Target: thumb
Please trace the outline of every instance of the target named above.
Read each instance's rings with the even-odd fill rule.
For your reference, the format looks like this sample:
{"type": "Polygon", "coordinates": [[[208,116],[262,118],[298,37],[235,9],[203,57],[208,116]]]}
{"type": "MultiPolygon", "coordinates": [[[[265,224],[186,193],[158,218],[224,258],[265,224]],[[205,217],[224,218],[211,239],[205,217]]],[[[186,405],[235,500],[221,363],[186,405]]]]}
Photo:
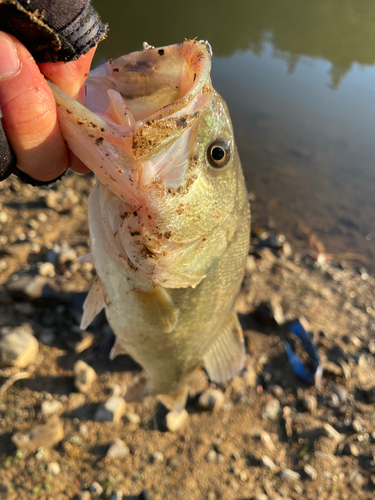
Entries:
{"type": "Polygon", "coordinates": [[[60,89],[71,97],[80,101],[82,101],[79,97],[79,93],[88,75],[93,57],[95,53],[96,46],[77,60],[64,63],[66,62],[42,63],[38,64],[40,70],[44,75],[48,79],[57,85],[60,89]]]}

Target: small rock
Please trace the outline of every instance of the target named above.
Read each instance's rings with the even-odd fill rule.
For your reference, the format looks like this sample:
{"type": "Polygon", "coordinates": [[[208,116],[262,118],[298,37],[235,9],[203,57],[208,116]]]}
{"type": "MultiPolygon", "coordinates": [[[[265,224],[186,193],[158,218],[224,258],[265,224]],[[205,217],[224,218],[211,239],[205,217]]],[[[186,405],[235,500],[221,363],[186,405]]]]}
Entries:
{"type": "Polygon", "coordinates": [[[60,466],[57,462],[52,462],[48,464],[47,468],[47,472],[50,474],[54,475],[58,475],[60,472],[61,471],[60,466]]]}
{"type": "Polygon", "coordinates": [[[304,467],[304,471],[312,480],[316,480],[318,478],[318,474],[315,468],[308,464],[307,463],[304,467]]]}
{"type": "Polygon", "coordinates": [[[16,366],[22,368],[33,362],[38,354],[39,346],[38,342],[32,333],[32,327],[27,323],[25,323],[19,327],[2,327],[0,330],[0,365],[5,366],[16,366]]]}
{"type": "Polygon", "coordinates": [[[210,450],[207,454],[205,458],[208,463],[216,463],[218,461],[218,457],[216,451],[212,450],[210,450]]]}
{"type": "Polygon", "coordinates": [[[185,462],[184,457],[181,455],[174,455],[168,459],[168,465],[173,469],[177,469],[183,466],[184,466],[185,462]]]}
{"type": "Polygon", "coordinates": [[[53,278],[55,275],[55,268],[53,264],[49,262],[43,262],[45,263],[41,263],[38,268],[38,271],[41,276],[53,278]]]}
{"type": "Polygon", "coordinates": [[[275,470],[276,469],[276,465],[275,464],[268,456],[265,455],[261,457],[261,463],[266,467],[271,470],[275,470]]]}
{"type": "Polygon", "coordinates": [[[91,492],[93,498],[97,498],[103,493],[103,489],[101,485],[97,482],[93,482],[89,488],[90,493],[91,492]]]}
{"type": "Polygon", "coordinates": [[[123,398],[111,396],[105,403],[100,405],[96,412],[94,416],[94,420],[99,421],[104,421],[119,422],[125,412],[126,404],[123,398]]]}
{"type": "Polygon", "coordinates": [[[272,440],[270,435],[264,431],[261,431],[260,435],[260,439],[262,443],[269,452],[273,452],[277,449],[276,448],[272,440]]]}
{"type": "Polygon", "coordinates": [[[274,384],[276,385],[272,385],[268,387],[269,391],[275,396],[278,397],[282,397],[284,393],[284,391],[282,387],[278,385],[274,384]]]}
{"type": "Polygon", "coordinates": [[[252,500],[268,500],[268,496],[267,495],[262,493],[260,493],[256,494],[256,495],[252,497],[252,500]]]}
{"type": "Polygon", "coordinates": [[[178,430],[187,422],[189,415],[185,408],[179,412],[173,411],[168,412],[165,418],[165,425],[167,430],[171,432],[175,432],[178,430]]]}
{"type": "Polygon", "coordinates": [[[358,457],[360,454],[360,452],[358,448],[356,447],[354,443],[349,443],[351,444],[346,443],[343,448],[342,450],[342,454],[345,455],[351,455],[355,457],[358,457]]]}
{"type": "Polygon", "coordinates": [[[349,477],[350,483],[355,483],[359,486],[363,486],[366,482],[366,478],[358,471],[357,470],[353,470],[350,475],[349,477]]]}
{"type": "Polygon", "coordinates": [[[111,396],[117,396],[115,397],[123,396],[123,388],[121,385],[117,384],[113,384],[110,388],[111,394],[111,396]]]}
{"type": "Polygon", "coordinates": [[[373,339],[369,341],[368,345],[368,349],[370,353],[374,355],[375,353],[375,340],[373,339]]]}
{"type": "Polygon", "coordinates": [[[57,259],[59,264],[62,265],[66,263],[72,261],[76,261],[77,257],[77,253],[74,249],[69,247],[65,248],[63,247],[60,252],[57,259]]]}
{"type": "Polygon", "coordinates": [[[342,367],[333,362],[326,360],[321,363],[324,373],[330,375],[337,376],[341,376],[342,374],[342,367]]]}
{"type": "Polygon", "coordinates": [[[107,452],[106,456],[115,459],[120,459],[126,457],[129,453],[129,449],[126,445],[122,440],[116,438],[111,444],[107,452]]]}
{"type": "Polygon", "coordinates": [[[200,410],[207,411],[211,411],[220,409],[224,403],[225,397],[223,393],[219,390],[211,389],[207,389],[201,393],[198,400],[197,405],[200,410]]]}
{"type": "Polygon", "coordinates": [[[41,410],[42,414],[48,415],[56,413],[60,411],[63,407],[62,403],[60,401],[54,400],[46,400],[41,402],[41,410]]]}
{"type": "Polygon", "coordinates": [[[285,469],[280,472],[280,478],[284,480],[291,481],[299,480],[301,476],[300,475],[300,474],[290,469],[285,469]]]}
{"type": "Polygon", "coordinates": [[[150,455],[150,462],[152,463],[159,462],[163,462],[164,460],[164,456],[162,452],[156,451],[150,455]]]}
{"type": "Polygon", "coordinates": [[[123,493],[120,491],[119,491],[112,493],[112,494],[110,498],[110,500],[122,500],[123,498],[123,493]]]}
{"type": "Polygon", "coordinates": [[[349,392],[346,388],[346,387],[340,384],[335,384],[332,388],[332,392],[337,395],[341,403],[345,403],[348,399],[349,392]]]}
{"type": "Polygon", "coordinates": [[[277,399],[273,398],[267,403],[265,410],[265,413],[264,413],[266,417],[272,420],[276,420],[278,418],[280,411],[280,403],[277,399]]]}
{"type": "Polygon", "coordinates": [[[334,429],[330,424],[326,423],[323,425],[324,434],[331,439],[332,439],[335,441],[340,441],[342,440],[344,436],[334,429]]]}
{"type": "Polygon", "coordinates": [[[139,425],[141,422],[141,417],[138,415],[134,413],[126,413],[124,416],[124,420],[125,420],[129,423],[136,425],[139,425]]]}
{"type": "Polygon", "coordinates": [[[77,335],[75,339],[68,339],[66,342],[67,346],[76,353],[79,354],[91,347],[94,342],[95,338],[94,334],[86,332],[81,332],[77,335]]]}
{"type": "Polygon", "coordinates": [[[93,383],[97,378],[95,370],[90,366],[82,360],[78,360],[75,364],[73,369],[74,375],[74,385],[78,391],[85,394],[88,393],[93,383]]]}
{"type": "Polygon", "coordinates": [[[79,500],[91,500],[91,495],[89,491],[83,491],[81,492],[80,492],[79,496],[79,500]]]}
{"type": "Polygon", "coordinates": [[[331,408],[338,408],[340,405],[340,400],[337,394],[333,393],[328,399],[328,403],[331,408]]]}
{"type": "Polygon", "coordinates": [[[312,414],[314,414],[317,408],[317,400],[315,396],[313,395],[306,395],[301,401],[303,408],[312,414]]]}
{"type": "Polygon", "coordinates": [[[26,450],[30,452],[34,452],[38,450],[38,448],[50,448],[62,440],[64,436],[63,428],[60,420],[46,424],[36,426],[27,432],[18,432],[12,436],[12,440],[17,448],[26,450]]]}
{"type": "Polygon", "coordinates": [[[282,248],[282,253],[284,257],[288,258],[292,256],[293,250],[292,252],[292,247],[290,243],[286,241],[286,242],[283,243],[282,248]]]}
{"type": "Polygon", "coordinates": [[[255,388],[257,385],[257,374],[253,366],[248,364],[247,369],[243,375],[243,380],[244,378],[245,383],[248,387],[255,388]]]}

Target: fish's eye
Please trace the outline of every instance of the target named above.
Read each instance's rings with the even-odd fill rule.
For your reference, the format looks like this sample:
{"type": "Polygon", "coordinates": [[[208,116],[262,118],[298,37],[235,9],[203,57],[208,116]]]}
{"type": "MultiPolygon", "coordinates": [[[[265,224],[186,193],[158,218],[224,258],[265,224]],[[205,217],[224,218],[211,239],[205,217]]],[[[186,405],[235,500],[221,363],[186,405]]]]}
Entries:
{"type": "Polygon", "coordinates": [[[207,157],[210,165],[216,168],[220,168],[226,165],[230,158],[230,149],[228,143],[223,140],[216,140],[208,147],[207,152],[207,157]]]}

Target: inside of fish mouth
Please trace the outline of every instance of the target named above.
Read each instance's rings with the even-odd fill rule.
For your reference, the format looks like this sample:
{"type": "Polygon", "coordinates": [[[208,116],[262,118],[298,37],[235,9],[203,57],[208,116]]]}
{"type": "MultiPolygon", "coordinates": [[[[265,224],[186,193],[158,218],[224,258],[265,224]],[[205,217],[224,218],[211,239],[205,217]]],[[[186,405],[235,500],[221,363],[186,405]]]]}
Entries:
{"type": "MultiPolygon", "coordinates": [[[[196,81],[196,68],[186,60],[182,53],[174,52],[165,50],[165,55],[161,56],[159,49],[139,53],[139,60],[133,56],[131,61],[122,62],[120,58],[110,63],[114,71],[112,78],[103,81],[101,85],[108,86],[107,91],[111,88],[120,94],[135,121],[143,120],[183,97],[196,81]]],[[[106,110],[102,109],[97,111],[103,112],[106,110]]]]}

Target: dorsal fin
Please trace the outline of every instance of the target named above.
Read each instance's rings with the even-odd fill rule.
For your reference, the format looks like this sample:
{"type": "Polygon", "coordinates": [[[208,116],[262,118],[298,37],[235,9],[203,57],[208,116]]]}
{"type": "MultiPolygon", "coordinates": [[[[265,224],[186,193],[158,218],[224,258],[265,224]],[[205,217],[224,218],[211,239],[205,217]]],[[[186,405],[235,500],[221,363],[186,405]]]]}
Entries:
{"type": "Polygon", "coordinates": [[[83,306],[83,315],[80,326],[81,329],[84,330],[89,326],[94,319],[101,311],[105,306],[104,293],[101,281],[97,276],[94,282],[91,287],[88,293],[83,306]]]}

